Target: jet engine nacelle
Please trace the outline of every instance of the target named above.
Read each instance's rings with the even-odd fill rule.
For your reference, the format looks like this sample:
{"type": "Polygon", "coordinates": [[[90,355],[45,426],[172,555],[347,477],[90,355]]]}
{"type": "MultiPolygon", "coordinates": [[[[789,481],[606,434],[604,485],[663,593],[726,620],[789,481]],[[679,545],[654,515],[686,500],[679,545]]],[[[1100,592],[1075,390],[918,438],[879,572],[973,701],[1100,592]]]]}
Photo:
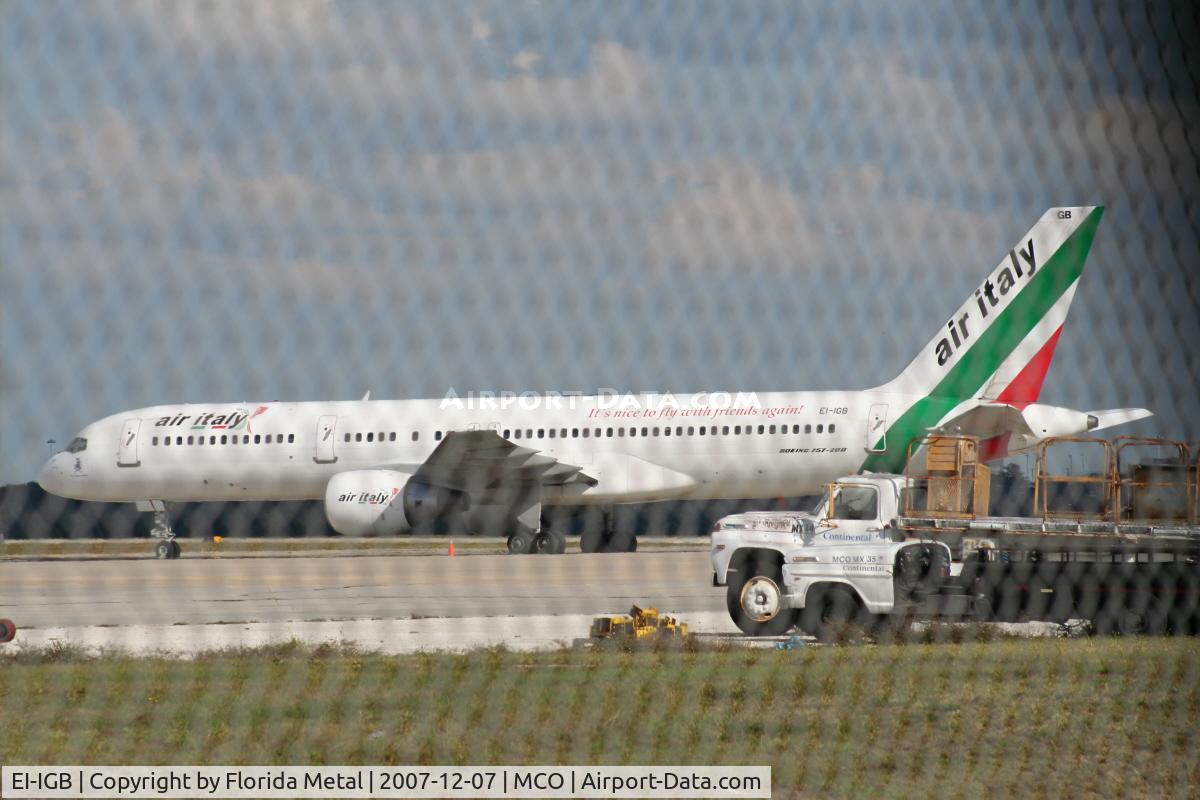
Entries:
{"type": "Polygon", "coordinates": [[[330,479],[325,492],[325,512],[330,525],[340,534],[359,537],[394,535],[427,528],[435,522],[448,516],[462,505],[463,495],[452,490],[434,486],[408,473],[395,470],[375,469],[342,472],[330,479]]]}

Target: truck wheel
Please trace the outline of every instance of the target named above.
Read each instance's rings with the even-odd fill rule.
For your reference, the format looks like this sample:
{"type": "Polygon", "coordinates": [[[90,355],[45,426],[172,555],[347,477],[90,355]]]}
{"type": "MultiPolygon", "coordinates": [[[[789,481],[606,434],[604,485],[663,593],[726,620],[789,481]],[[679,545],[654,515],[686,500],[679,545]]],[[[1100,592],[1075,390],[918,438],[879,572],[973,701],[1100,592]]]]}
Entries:
{"type": "Polygon", "coordinates": [[[873,639],[880,644],[898,644],[906,642],[911,634],[912,625],[914,620],[913,614],[905,611],[879,615],[874,619],[870,632],[873,639]]]}
{"type": "Polygon", "coordinates": [[[1122,607],[1116,614],[1116,631],[1123,636],[1155,636],[1165,634],[1167,627],[1167,611],[1161,599],[1146,589],[1137,589],[1126,596],[1122,607]]]}
{"type": "Polygon", "coordinates": [[[11,641],[15,637],[16,631],[16,626],[10,619],[0,619],[0,643],[5,643],[11,641]]]}
{"type": "Polygon", "coordinates": [[[830,643],[851,641],[861,633],[865,615],[857,596],[847,587],[835,585],[817,593],[807,604],[801,613],[801,627],[805,632],[817,637],[819,641],[830,643]]]}
{"type": "Polygon", "coordinates": [[[751,636],[772,636],[784,634],[794,626],[796,621],[796,611],[787,605],[781,566],[771,561],[759,559],[742,565],[736,573],[737,579],[729,582],[727,589],[727,606],[731,617],[740,630],[751,636]]]}

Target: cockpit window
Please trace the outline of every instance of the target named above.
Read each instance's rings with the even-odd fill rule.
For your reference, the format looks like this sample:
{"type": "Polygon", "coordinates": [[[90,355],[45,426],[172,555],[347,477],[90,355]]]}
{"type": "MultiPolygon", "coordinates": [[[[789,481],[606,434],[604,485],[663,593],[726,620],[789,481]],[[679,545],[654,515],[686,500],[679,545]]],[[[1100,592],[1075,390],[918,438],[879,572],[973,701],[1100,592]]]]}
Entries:
{"type": "Polygon", "coordinates": [[[65,452],[72,453],[77,453],[86,450],[87,446],[87,439],[82,437],[75,437],[65,450],[65,452]]]}

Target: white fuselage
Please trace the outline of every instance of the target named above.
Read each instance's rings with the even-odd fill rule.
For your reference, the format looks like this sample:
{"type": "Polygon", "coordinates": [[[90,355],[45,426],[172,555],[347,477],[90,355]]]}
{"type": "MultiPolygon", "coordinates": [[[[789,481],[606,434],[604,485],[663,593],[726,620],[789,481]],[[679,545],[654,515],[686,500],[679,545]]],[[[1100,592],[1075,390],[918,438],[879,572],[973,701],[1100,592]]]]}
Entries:
{"type": "Polygon", "coordinates": [[[83,450],[56,454],[38,475],[41,485],[56,494],[80,499],[114,501],[292,500],[321,498],[332,475],[349,470],[416,467],[424,462],[449,432],[491,428],[513,443],[580,468],[598,483],[569,494],[546,493],[544,503],[606,503],[678,498],[733,498],[812,494],[834,477],[856,471],[869,455],[868,426],[876,433],[886,424],[887,404],[903,407],[912,400],[869,391],[758,393],[753,407],[719,409],[705,395],[678,395],[667,405],[656,395],[630,395],[622,403],[603,396],[564,398],[532,408],[432,400],[215,404],[148,407],[111,416],[85,427],[76,441],[87,441],[83,450]]]}

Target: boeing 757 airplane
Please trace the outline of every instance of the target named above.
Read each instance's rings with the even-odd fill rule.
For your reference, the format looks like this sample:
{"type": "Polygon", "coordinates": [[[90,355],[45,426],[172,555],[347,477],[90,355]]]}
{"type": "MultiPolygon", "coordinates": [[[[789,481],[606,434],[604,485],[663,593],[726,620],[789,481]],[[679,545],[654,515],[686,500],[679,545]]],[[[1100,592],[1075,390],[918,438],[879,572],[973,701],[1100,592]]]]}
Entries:
{"type": "MultiPolygon", "coordinates": [[[[1051,208],[1001,261],[893,381],[862,391],[706,393],[528,397],[480,397],[390,401],[221,403],[155,406],[119,413],[90,424],[45,464],[37,480],[48,492],[76,499],[133,502],[156,515],[157,556],[180,556],[165,504],[186,501],[323,499],[329,524],[342,535],[369,536],[428,530],[436,523],[471,532],[505,535],[510,553],[564,552],[565,537],[540,526],[542,504],[610,504],[671,499],[739,498],[820,493],[825,482],[856,471],[900,471],[910,442],[934,431],[983,436],[987,458],[1028,450],[1047,437],[1093,431],[1150,416],[1143,408],[1085,412],[1036,403],[1103,211],[1101,207],[1051,208]]],[[[582,550],[632,550],[637,540],[610,532],[585,535],[582,550]]]]}

